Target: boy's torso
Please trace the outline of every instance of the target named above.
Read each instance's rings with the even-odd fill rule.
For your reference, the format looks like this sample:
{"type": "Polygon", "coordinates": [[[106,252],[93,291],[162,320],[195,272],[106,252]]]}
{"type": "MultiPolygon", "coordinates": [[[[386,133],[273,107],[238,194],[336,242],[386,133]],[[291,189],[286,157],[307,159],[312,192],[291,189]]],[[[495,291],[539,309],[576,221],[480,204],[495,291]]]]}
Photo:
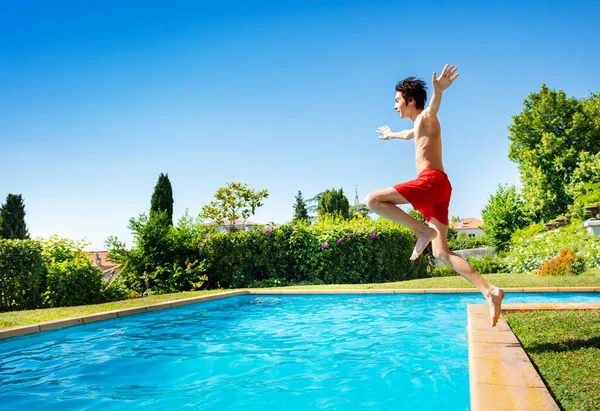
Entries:
{"type": "Polygon", "coordinates": [[[414,136],[415,146],[416,166],[418,174],[427,169],[436,169],[444,172],[442,157],[441,128],[437,116],[425,115],[422,113],[415,119],[414,136]]]}

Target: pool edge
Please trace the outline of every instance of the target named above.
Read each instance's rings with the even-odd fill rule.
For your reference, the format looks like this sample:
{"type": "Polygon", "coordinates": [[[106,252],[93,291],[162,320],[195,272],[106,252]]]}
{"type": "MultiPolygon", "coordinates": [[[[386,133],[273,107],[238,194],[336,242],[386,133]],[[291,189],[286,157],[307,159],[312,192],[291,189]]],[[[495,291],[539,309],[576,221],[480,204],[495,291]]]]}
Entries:
{"type": "MultiPolygon", "coordinates": [[[[486,304],[470,304],[468,308],[468,348],[471,409],[475,411],[480,410],[560,410],[560,409],[503,316],[501,316],[496,327],[492,329],[489,324],[489,310],[486,304]]],[[[503,311],[571,310],[600,310],[600,303],[548,303],[546,304],[508,304],[503,307],[503,311]]]]}
{"type": "Polygon", "coordinates": [[[239,290],[235,291],[219,293],[214,294],[164,302],[137,307],[133,307],[97,313],[76,317],[62,319],[3,329],[0,329],[0,340],[57,328],[62,328],[74,325],[87,323],[136,314],[181,306],[195,303],[220,299],[249,294],[249,290],[239,290]]]}
{"type": "MultiPolygon", "coordinates": [[[[0,329],[0,340],[47,330],[103,320],[118,317],[180,306],[190,304],[242,295],[314,295],[365,294],[418,294],[461,293],[478,293],[476,288],[441,288],[419,289],[387,288],[318,290],[304,289],[274,289],[253,289],[239,290],[164,302],[137,307],[128,308],[97,313],[81,316],[0,329]]],[[[503,288],[507,292],[513,293],[534,292],[600,292],[600,287],[521,287],[519,288],[503,288]]]]}

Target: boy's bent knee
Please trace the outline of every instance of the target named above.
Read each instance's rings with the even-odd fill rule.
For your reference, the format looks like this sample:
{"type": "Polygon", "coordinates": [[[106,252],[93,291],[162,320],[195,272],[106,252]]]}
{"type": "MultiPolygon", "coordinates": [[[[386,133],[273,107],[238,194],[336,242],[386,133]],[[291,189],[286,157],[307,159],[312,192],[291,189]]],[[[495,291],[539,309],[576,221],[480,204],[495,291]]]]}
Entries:
{"type": "Polygon", "coordinates": [[[364,203],[369,209],[373,209],[378,201],[376,196],[375,193],[369,193],[366,197],[364,201],[364,203]]]}

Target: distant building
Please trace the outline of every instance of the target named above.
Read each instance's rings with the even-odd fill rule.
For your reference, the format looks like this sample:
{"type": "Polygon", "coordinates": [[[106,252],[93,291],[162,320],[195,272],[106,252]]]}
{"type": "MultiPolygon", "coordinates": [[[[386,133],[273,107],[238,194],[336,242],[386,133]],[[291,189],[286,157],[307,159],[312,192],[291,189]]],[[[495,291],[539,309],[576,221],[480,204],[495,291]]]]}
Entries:
{"type": "Polygon", "coordinates": [[[474,218],[464,218],[451,224],[450,226],[458,231],[458,236],[462,233],[466,234],[469,237],[478,237],[484,234],[481,228],[485,224],[481,220],[474,218]]]}
{"type": "Polygon", "coordinates": [[[109,251],[93,251],[89,252],[86,252],[86,257],[92,261],[93,266],[98,268],[103,274],[103,279],[105,280],[109,278],[113,275],[119,272],[121,265],[113,262],[108,259],[109,251]]]}

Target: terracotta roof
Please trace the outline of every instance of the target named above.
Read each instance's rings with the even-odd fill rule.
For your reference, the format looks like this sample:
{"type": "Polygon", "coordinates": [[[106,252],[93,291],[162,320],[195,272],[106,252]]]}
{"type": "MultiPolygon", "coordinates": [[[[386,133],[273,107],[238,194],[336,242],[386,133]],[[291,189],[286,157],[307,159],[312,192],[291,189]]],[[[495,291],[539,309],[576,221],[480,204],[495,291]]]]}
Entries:
{"type": "Polygon", "coordinates": [[[463,219],[453,223],[450,226],[455,229],[459,230],[464,229],[474,229],[479,228],[484,225],[484,221],[474,218],[463,218],[463,219]]]}
{"type": "Polygon", "coordinates": [[[97,267],[103,272],[110,269],[118,266],[118,264],[113,262],[108,259],[108,251],[92,251],[90,252],[86,252],[86,257],[97,267]]]}

